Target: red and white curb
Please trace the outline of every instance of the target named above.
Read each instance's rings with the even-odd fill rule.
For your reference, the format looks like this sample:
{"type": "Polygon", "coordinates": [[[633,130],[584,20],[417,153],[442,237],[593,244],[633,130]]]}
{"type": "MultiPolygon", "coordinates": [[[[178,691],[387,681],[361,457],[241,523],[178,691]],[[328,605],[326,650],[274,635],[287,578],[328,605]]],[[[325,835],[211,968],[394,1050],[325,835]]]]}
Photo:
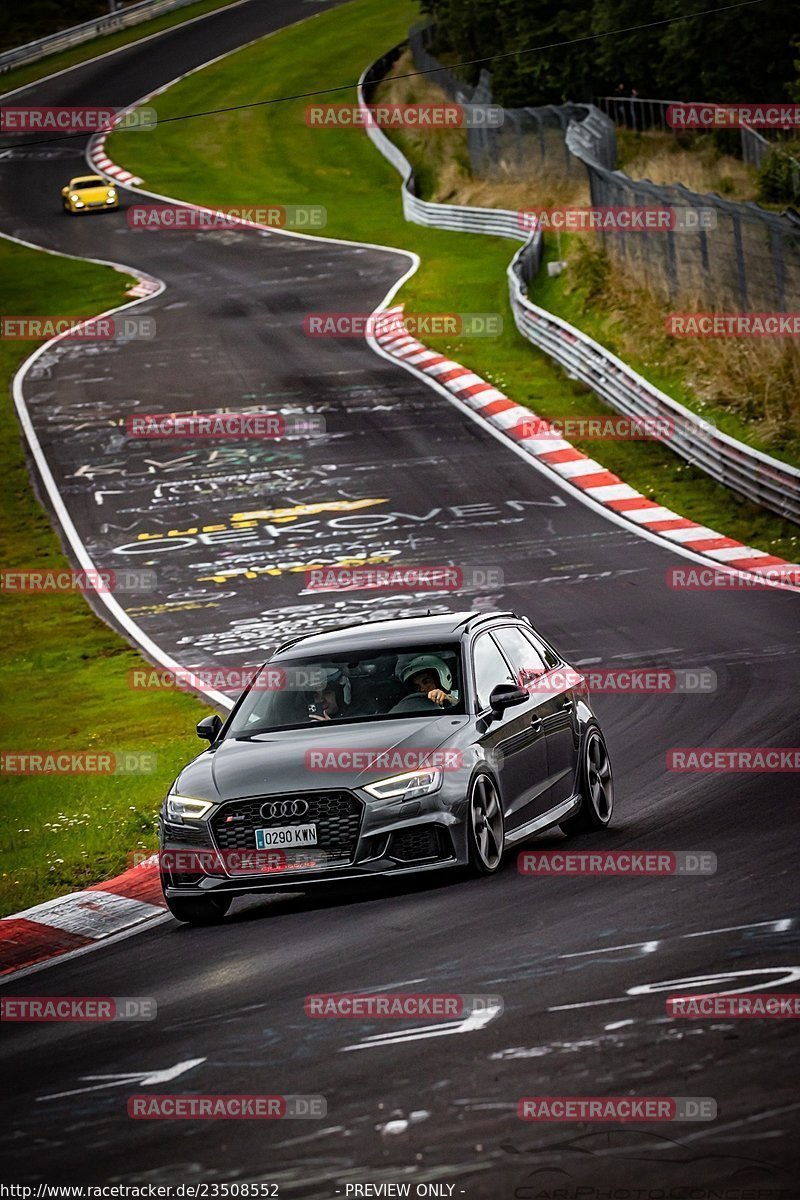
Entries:
{"type": "Polygon", "coordinates": [[[8,976],[79,951],[165,918],[166,908],[159,880],[156,855],[141,865],[130,869],[115,878],[74,893],[48,901],[0,920],[0,977],[8,976]]]}
{"type": "Polygon", "coordinates": [[[143,276],[137,284],[126,292],[129,297],[144,298],[156,294],[161,291],[161,285],[157,279],[143,276]]]}
{"type": "Polygon", "coordinates": [[[533,421],[544,428],[548,424],[531,410],[518,404],[469,369],[426,347],[407,331],[402,321],[403,306],[399,305],[376,314],[374,338],[383,353],[443,386],[453,397],[492,425],[523,450],[570,485],[632,524],[662,537],[668,542],[706,557],[718,567],[774,577],[777,568],[794,579],[800,579],[800,566],[742,543],[689,519],[649,499],[560,436],[528,433],[533,421]]]}
{"type": "Polygon", "coordinates": [[[97,170],[120,184],[138,184],[143,181],[139,177],[113,163],[106,153],[105,144],[107,133],[100,133],[91,143],[88,154],[89,161],[97,170]]]}

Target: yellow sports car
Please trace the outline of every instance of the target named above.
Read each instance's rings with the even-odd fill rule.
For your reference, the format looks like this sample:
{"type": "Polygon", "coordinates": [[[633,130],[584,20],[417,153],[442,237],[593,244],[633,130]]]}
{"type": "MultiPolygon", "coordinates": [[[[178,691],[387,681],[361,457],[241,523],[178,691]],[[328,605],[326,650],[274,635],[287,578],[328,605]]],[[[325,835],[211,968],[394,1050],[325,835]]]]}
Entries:
{"type": "Polygon", "coordinates": [[[75,177],[61,190],[62,202],[64,211],[71,214],[93,211],[114,209],[118,207],[118,194],[116,188],[101,177],[95,176],[75,177]]]}

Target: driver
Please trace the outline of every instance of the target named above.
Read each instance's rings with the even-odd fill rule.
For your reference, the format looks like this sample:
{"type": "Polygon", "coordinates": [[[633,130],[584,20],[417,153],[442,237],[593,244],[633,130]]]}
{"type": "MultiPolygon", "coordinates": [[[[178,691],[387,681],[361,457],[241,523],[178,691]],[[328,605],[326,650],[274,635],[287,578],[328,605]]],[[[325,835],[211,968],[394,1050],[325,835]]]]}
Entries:
{"type": "Polygon", "coordinates": [[[411,684],[412,692],[392,708],[392,712],[411,710],[419,706],[415,701],[424,698],[437,707],[444,708],[458,703],[458,691],[452,688],[453,681],[451,671],[440,657],[432,655],[418,655],[400,668],[397,673],[402,682],[411,684]]]}
{"type": "Polygon", "coordinates": [[[308,706],[309,719],[313,721],[329,721],[340,717],[347,716],[351,700],[351,686],[349,676],[345,670],[335,666],[323,668],[323,678],[320,686],[313,694],[308,706]]]}

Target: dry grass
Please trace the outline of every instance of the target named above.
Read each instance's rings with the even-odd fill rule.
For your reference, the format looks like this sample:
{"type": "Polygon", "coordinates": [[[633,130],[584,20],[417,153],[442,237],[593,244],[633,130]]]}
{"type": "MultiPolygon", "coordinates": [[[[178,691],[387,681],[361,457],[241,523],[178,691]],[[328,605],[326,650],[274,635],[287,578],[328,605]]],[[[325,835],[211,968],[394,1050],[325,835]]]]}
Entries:
{"type": "MultiPolygon", "coordinates": [[[[392,138],[415,166],[418,191],[423,198],[437,202],[516,210],[530,206],[545,207],[557,204],[586,204],[590,202],[588,183],[582,178],[564,179],[536,172],[522,174],[509,164],[499,163],[492,178],[473,175],[469,160],[466,128],[392,132],[392,138]]],[[[415,70],[410,51],[405,51],[376,91],[376,99],[381,102],[402,104],[451,102],[444,91],[423,75],[399,80],[396,75],[415,70]]]]}
{"type": "MultiPolygon", "coordinates": [[[[569,266],[563,277],[566,295],[584,295],[594,309],[604,313],[614,339],[613,349],[624,359],[643,362],[657,374],[680,378],[683,388],[704,405],[732,413],[747,424],[757,438],[775,450],[800,448],[800,347],[790,338],[673,338],[666,333],[665,321],[677,307],[642,286],[638,286],[624,268],[584,239],[573,239],[566,256],[569,266]]],[[[686,311],[702,310],[702,303],[686,304],[686,311]]]]}
{"type": "Polygon", "coordinates": [[[713,192],[731,200],[744,201],[756,199],[758,192],[758,179],[756,170],[733,156],[720,153],[709,136],[696,139],[691,148],[681,144],[674,134],[657,130],[635,133],[625,130],[617,130],[618,166],[633,179],[645,179],[657,184],[681,184],[690,190],[701,194],[713,192]]]}

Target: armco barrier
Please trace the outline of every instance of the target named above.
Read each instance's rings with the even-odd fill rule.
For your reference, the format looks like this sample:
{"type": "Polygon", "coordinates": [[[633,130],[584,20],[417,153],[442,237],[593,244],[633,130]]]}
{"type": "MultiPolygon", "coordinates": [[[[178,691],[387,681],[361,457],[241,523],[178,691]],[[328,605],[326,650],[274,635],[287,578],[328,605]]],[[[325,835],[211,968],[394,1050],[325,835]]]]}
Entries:
{"type": "Polygon", "coordinates": [[[195,0],[143,0],[141,2],[72,27],[18,47],[0,53],[0,74],[24,63],[33,62],[52,53],[69,48],[101,35],[132,26],[159,14],[186,6],[195,0]]]}
{"type": "MultiPolygon", "coordinates": [[[[611,407],[626,415],[662,419],[670,431],[662,440],[674,452],[738,494],[790,520],[800,523],[800,471],[723,433],[641,377],[615,355],[576,328],[529,301],[524,286],[537,274],[542,258],[542,238],[539,229],[530,237],[521,227],[517,212],[424,201],[415,195],[414,169],[396,145],[375,125],[366,124],[366,131],[373,144],[403,177],[401,192],[404,218],[414,223],[448,230],[498,235],[525,242],[508,267],[510,304],[518,330],[526,338],[590,388],[611,407]]],[[[398,45],[367,68],[359,79],[358,98],[361,109],[366,109],[373,90],[403,50],[398,45]]]]}

